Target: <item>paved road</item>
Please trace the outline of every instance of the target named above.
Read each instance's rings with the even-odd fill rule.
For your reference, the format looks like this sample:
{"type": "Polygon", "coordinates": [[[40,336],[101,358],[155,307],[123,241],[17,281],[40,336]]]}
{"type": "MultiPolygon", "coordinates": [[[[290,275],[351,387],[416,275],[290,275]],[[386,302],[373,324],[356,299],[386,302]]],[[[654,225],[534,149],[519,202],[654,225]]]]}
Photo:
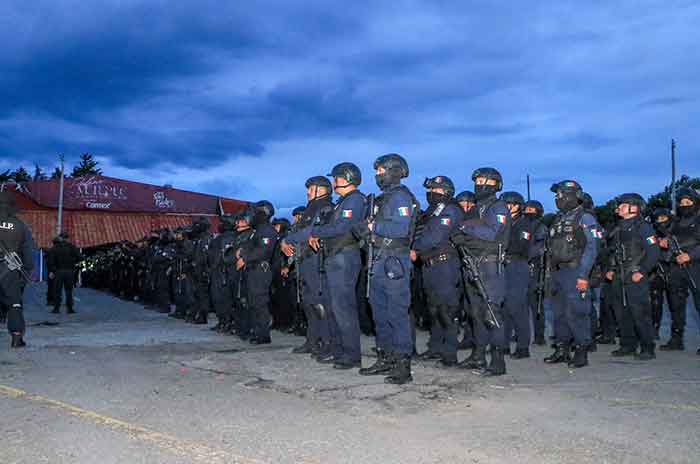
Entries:
{"type": "MultiPolygon", "coordinates": [[[[80,289],[77,316],[51,316],[45,307],[28,306],[30,348],[10,352],[6,333],[0,334],[0,463],[282,463],[699,463],[698,432],[700,424],[700,358],[693,353],[699,341],[694,329],[687,353],[662,354],[652,363],[611,359],[608,346],[591,356],[592,367],[580,370],[545,366],[540,360],[549,350],[535,349],[535,359],[508,363],[509,375],[488,382],[463,371],[437,369],[427,362],[414,364],[415,383],[402,387],[384,385],[381,378],[366,378],[320,366],[306,357],[289,354],[300,338],[275,333],[273,345],[255,347],[169,318],[91,290],[80,289]]],[[[368,362],[372,341],[363,340],[368,362]]]]}

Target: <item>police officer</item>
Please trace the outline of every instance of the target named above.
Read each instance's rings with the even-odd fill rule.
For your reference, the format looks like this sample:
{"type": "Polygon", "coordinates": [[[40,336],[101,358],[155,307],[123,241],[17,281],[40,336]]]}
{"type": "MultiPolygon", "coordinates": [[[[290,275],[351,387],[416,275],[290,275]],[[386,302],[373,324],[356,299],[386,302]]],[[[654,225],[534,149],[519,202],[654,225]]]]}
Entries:
{"type": "Polygon", "coordinates": [[[530,269],[528,288],[528,304],[530,309],[534,332],[534,345],[545,346],[545,325],[546,320],[544,312],[545,289],[546,257],[546,241],[548,233],[547,227],[542,220],[544,215],[543,205],[537,200],[530,200],[524,203],[524,218],[531,223],[529,227],[533,230],[529,255],[530,269]]]}
{"type": "Polygon", "coordinates": [[[308,179],[305,184],[307,191],[307,205],[299,221],[292,232],[287,235],[281,246],[282,252],[289,257],[295,257],[295,262],[301,279],[303,307],[308,323],[307,336],[304,344],[294,349],[294,353],[310,353],[321,361],[334,362],[333,356],[337,346],[333,347],[331,320],[329,316],[329,294],[327,290],[328,286],[325,271],[322,267],[323,255],[311,247],[309,243],[313,227],[323,225],[333,210],[331,198],[332,186],[331,182],[324,176],[315,176],[308,179]]]}
{"type": "Polygon", "coordinates": [[[678,190],[676,196],[678,218],[674,223],[668,236],[660,240],[661,248],[670,252],[672,257],[670,272],[670,299],[669,304],[672,320],[670,341],[659,348],[666,351],[684,350],[684,343],[683,339],[686,322],[686,306],[688,294],[692,293],[696,309],[700,309],[700,292],[698,288],[700,281],[700,195],[694,189],[686,187],[678,190]]]}
{"type": "MultiPolygon", "coordinates": [[[[461,350],[473,349],[475,345],[474,339],[472,313],[469,309],[469,297],[467,291],[462,291],[462,307],[466,309],[463,313],[462,325],[463,335],[458,348],[461,350]]],[[[464,220],[474,216],[477,212],[475,208],[476,202],[475,194],[471,191],[463,191],[456,195],[455,199],[464,212],[464,220]]]]}
{"type": "Polygon", "coordinates": [[[533,245],[536,222],[531,221],[524,213],[524,198],[520,193],[511,191],[502,193],[499,200],[505,202],[511,216],[512,225],[511,236],[506,252],[505,268],[506,284],[506,293],[504,301],[504,321],[505,337],[507,345],[505,352],[515,359],[530,358],[529,346],[531,341],[530,317],[530,308],[528,302],[528,292],[530,281],[530,261],[531,249],[533,245]],[[512,334],[516,337],[516,350],[512,353],[509,346],[512,334]]]}
{"type": "MultiPolygon", "coordinates": [[[[664,301],[670,301],[669,284],[669,279],[672,256],[668,249],[661,250],[659,262],[656,269],[651,275],[649,284],[652,309],[652,320],[655,331],[655,339],[659,339],[659,334],[663,313],[664,301]]],[[[672,223],[672,214],[670,210],[666,208],[656,208],[652,213],[651,220],[657,236],[662,239],[666,237],[670,231],[672,223]]]]}
{"type": "Polygon", "coordinates": [[[366,217],[366,197],[357,189],[362,181],[361,173],[358,167],[352,163],[346,162],[335,165],[328,176],[333,178],[333,189],[340,196],[332,212],[322,224],[312,226],[309,242],[310,247],[318,252],[324,253],[331,313],[331,324],[337,331],[337,341],[334,345],[333,361],[335,369],[349,369],[361,366],[360,331],[356,288],[362,265],[360,249],[353,233],[353,227],[366,217]]]}
{"type": "Polygon", "coordinates": [[[236,226],[234,217],[229,215],[221,217],[221,233],[212,240],[208,249],[208,264],[210,279],[210,291],[212,303],[219,322],[211,329],[217,332],[227,334],[231,332],[233,317],[233,298],[234,276],[232,275],[233,267],[228,264],[224,258],[227,252],[234,247],[236,226]]]}
{"type": "Polygon", "coordinates": [[[594,217],[585,211],[583,205],[583,191],[579,183],[570,179],[551,186],[551,191],[556,194],[555,202],[559,210],[549,231],[549,258],[552,271],[551,281],[552,305],[554,317],[556,344],[555,352],[544,359],[546,363],[567,363],[571,367],[581,368],[588,364],[588,348],[592,339],[590,317],[591,295],[589,284],[590,273],[598,255],[598,245],[602,232],[594,217]],[[573,339],[575,352],[572,359],[570,352],[573,339]]]}
{"type": "MultiPolygon", "coordinates": [[[[172,277],[173,281],[173,289],[175,309],[169,316],[178,319],[184,319],[189,309],[192,305],[194,301],[193,284],[190,273],[190,269],[193,250],[193,245],[188,236],[189,230],[183,227],[175,230],[174,234],[175,240],[175,253],[172,277]]],[[[129,280],[133,286],[133,275],[129,280]]],[[[131,260],[133,264],[134,256],[131,255],[131,260]]],[[[136,265],[132,265],[132,273],[135,266],[136,265]]]]}
{"type": "Polygon", "coordinates": [[[255,214],[255,209],[253,205],[249,205],[246,209],[235,217],[236,233],[233,247],[224,253],[224,262],[229,269],[230,278],[233,283],[234,307],[234,313],[230,334],[238,336],[241,340],[248,341],[254,336],[254,319],[248,297],[248,278],[245,267],[238,269],[236,265],[238,260],[236,256],[239,250],[246,247],[252,247],[252,241],[256,233],[252,226],[255,214]]]}
{"type": "Polygon", "coordinates": [[[55,244],[50,253],[48,266],[52,271],[50,277],[54,278],[54,308],[52,313],[58,314],[60,309],[63,292],[65,291],[67,314],[75,314],[74,308],[73,291],[75,284],[75,275],[77,270],[77,266],[81,259],[80,252],[69,240],[68,234],[64,232],[57,236],[58,240],[55,244]]]}
{"type": "Polygon", "coordinates": [[[192,260],[192,276],[194,283],[194,304],[186,320],[194,324],[208,324],[208,314],[210,307],[209,280],[209,274],[207,258],[208,256],[208,249],[211,238],[210,230],[211,226],[210,222],[205,217],[201,217],[194,220],[192,226],[193,257],[192,260]]]}
{"type": "Polygon", "coordinates": [[[498,376],[506,373],[506,366],[504,354],[507,344],[505,337],[503,312],[502,307],[505,298],[506,284],[503,268],[504,253],[509,244],[511,229],[511,215],[505,203],[497,198],[497,193],[502,190],[503,182],[501,174],[494,168],[487,167],[475,170],[471,176],[475,184],[476,212],[473,217],[466,219],[451,239],[459,247],[463,256],[473,261],[474,267],[467,290],[470,299],[474,322],[474,329],[476,345],[469,357],[460,363],[460,367],[478,370],[479,374],[485,376],[498,376]],[[490,345],[491,363],[486,362],[486,347],[490,345]]]}
{"type": "Polygon", "coordinates": [[[409,312],[411,300],[411,269],[410,250],[415,224],[420,207],[412,192],[401,184],[401,179],[408,177],[410,170],[405,159],[396,153],[378,157],[374,162],[375,180],[382,193],[374,202],[374,208],[370,209],[368,220],[357,225],[356,234],[366,241],[371,257],[368,261],[369,283],[369,298],[375,324],[377,352],[377,360],[373,365],[359,370],[360,375],[375,375],[386,374],[385,383],[402,384],[412,381],[411,368],[411,356],[414,350],[409,312]]]}
{"type": "Polygon", "coordinates": [[[284,273],[281,270],[287,266],[286,258],[281,251],[280,246],[283,239],[288,233],[291,226],[290,222],[285,218],[274,218],[271,223],[277,233],[277,243],[276,248],[273,254],[272,265],[272,271],[273,277],[271,289],[271,313],[273,321],[273,329],[277,330],[286,331],[292,326],[295,308],[295,299],[293,283],[289,278],[288,272],[284,273]]]}
{"type": "Polygon", "coordinates": [[[3,189],[0,193],[0,304],[7,308],[7,328],[11,336],[11,348],[18,348],[26,346],[23,338],[25,331],[25,322],[23,314],[22,293],[24,277],[33,270],[33,257],[34,243],[29,227],[17,217],[14,199],[14,195],[3,189]],[[11,258],[19,258],[19,261],[11,258]]]}
{"type": "Polygon", "coordinates": [[[253,337],[248,341],[252,344],[271,344],[270,332],[271,320],[269,309],[272,278],[271,262],[276,245],[277,233],[269,222],[274,214],[274,206],[268,201],[264,200],[254,203],[253,208],[252,226],[254,230],[253,236],[236,253],[237,260],[235,265],[237,270],[245,269],[247,297],[253,321],[253,337]]]}
{"type": "Polygon", "coordinates": [[[427,189],[426,196],[428,207],[419,220],[411,257],[414,262],[418,259],[422,262],[423,288],[426,294],[431,323],[428,350],[419,355],[419,359],[438,359],[440,364],[446,367],[456,366],[457,358],[459,324],[461,313],[462,280],[458,253],[450,241],[450,236],[463,220],[463,212],[453,197],[455,191],[453,181],[448,176],[437,176],[425,180],[423,186],[427,189]]]}
{"type": "Polygon", "coordinates": [[[616,315],[621,329],[620,348],[612,352],[613,357],[636,355],[637,359],[648,360],[655,358],[654,347],[654,332],[652,324],[649,285],[649,276],[657,266],[660,253],[655,233],[651,225],[643,219],[642,212],[646,205],[644,199],[637,193],[626,193],[617,198],[617,213],[621,220],[610,234],[612,238],[610,246],[613,251],[606,275],[607,280],[612,283],[613,298],[616,315]],[[637,346],[641,347],[640,353],[636,354],[637,346]]]}

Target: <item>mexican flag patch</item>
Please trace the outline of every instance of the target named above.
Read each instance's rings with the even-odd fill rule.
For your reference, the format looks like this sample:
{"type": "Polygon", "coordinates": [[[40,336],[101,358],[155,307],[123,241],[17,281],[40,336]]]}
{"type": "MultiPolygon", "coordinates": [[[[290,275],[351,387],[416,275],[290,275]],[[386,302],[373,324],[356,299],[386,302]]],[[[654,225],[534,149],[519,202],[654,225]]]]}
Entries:
{"type": "Polygon", "coordinates": [[[654,245],[657,243],[657,239],[655,236],[651,236],[646,238],[646,242],[650,245],[654,245]]]}
{"type": "Polygon", "coordinates": [[[440,220],[440,224],[444,226],[450,226],[451,224],[451,218],[441,218],[440,220]]]}
{"type": "Polygon", "coordinates": [[[262,242],[265,246],[269,245],[270,241],[270,239],[268,238],[262,238],[262,242]]]}
{"type": "Polygon", "coordinates": [[[522,234],[522,238],[525,240],[531,240],[531,233],[527,232],[528,231],[523,231],[522,234]]]}
{"type": "Polygon", "coordinates": [[[405,217],[409,216],[410,212],[408,207],[399,207],[398,210],[399,216],[404,217],[405,217]]]}
{"type": "Polygon", "coordinates": [[[497,222],[501,224],[506,224],[506,216],[504,215],[496,215],[497,222]]]}
{"type": "Polygon", "coordinates": [[[594,239],[602,239],[603,237],[603,232],[600,230],[593,228],[589,231],[591,231],[591,235],[592,235],[594,239]]]}
{"type": "Polygon", "coordinates": [[[353,213],[352,210],[342,210],[341,215],[341,217],[346,218],[352,218],[353,213]]]}

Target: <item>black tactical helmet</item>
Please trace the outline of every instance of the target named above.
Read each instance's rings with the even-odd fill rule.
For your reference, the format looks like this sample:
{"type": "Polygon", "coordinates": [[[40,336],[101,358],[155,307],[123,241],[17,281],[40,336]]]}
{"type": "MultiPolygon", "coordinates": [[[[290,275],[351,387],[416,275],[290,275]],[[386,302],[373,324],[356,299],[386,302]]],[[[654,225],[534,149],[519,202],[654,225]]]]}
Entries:
{"type": "Polygon", "coordinates": [[[513,191],[509,191],[507,192],[503,192],[500,196],[500,200],[506,203],[520,205],[522,206],[525,202],[524,197],[520,193],[513,191]]]}
{"type": "Polygon", "coordinates": [[[408,164],[402,156],[398,154],[393,153],[391,154],[383,155],[376,159],[373,166],[376,171],[381,165],[389,174],[398,178],[405,178],[409,176],[409,169],[408,164]]]}
{"type": "Polygon", "coordinates": [[[256,210],[254,204],[249,204],[247,208],[243,211],[238,214],[235,221],[245,221],[248,225],[252,226],[256,210]]]}
{"type": "Polygon", "coordinates": [[[281,225],[289,227],[291,225],[289,220],[285,218],[274,218],[271,222],[272,225],[281,225]]]}
{"type": "Polygon", "coordinates": [[[475,182],[478,177],[483,177],[489,180],[495,180],[497,183],[496,187],[496,191],[502,190],[503,184],[503,180],[502,176],[499,171],[494,168],[488,167],[483,167],[485,168],[480,168],[473,171],[471,179],[475,182]]]}
{"type": "Polygon", "coordinates": [[[431,178],[426,178],[422,186],[427,189],[440,188],[445,190],[447,196],[452,197],[455,192],[455,188],[453,183],[449,177],[445,176],[438,176],[431,178]]]}
{"type": "Polygon", "coordinates": [[[627,204],[637,206],[640,211],[646,207],[646,202],[642,196],[636,193],[626,193],[616,197],[616,203],[618,206],[622,204],[627,204]]]}
{"type": "Polygon", "coordinates": [[[584,199],[584,192],[580,184],[573,180],[565,180],[558,183],[553,184],[550,189],[553,193],[566,192],[570,192],[574,193],[577,199],[582,202],[584,199]]]}
{"type": "Polygon", "coordinates": [[[528,207],[533,208],[537,211],[536,215],[541,219],[544,215],[544,208],[541,202],[540,202],[536,200],[530,200],[526,202],[525,201],[523,211],[528,208],[528,207]]]}
{"type": "Polygon", "coordinates": [[[253,205],[255,212],[260,212],[265,214],[268,220],[275,214],[275,210],[273,206],[270,202],[266,200],[262,200],[255,203],[253,205]]]}
{"type": "Polygon", "coordinates": [[[354,164],[349,162],[345,162],[335,165],[327,177],[340,178],[345,179],[348,183],[356,186],[360,185],[362,181],[362,177],[360,169],[354,164]]]}
{"type": "Polygon", "coordinates": [[[292,216],[303,215],[303,214],[305,211],[306,207],[304,206],[299,206],[295,208],[294,208],[292,212],[292,216]]]}
{"type": "Polygon", "coordinates": [[[679,203],[681,199],[687,198],[691,200],[697,205],[700,200],[700,194],[695,189],[688,187],[683,187],[678,189],[676,193],[676,199],[679,203]]]}
{"type": "Polygon", "coordinates": [[[457,202],[465,202],[476,203],[476,197],[473,191],[463,191],[458,194],[455,198],[457,202]]]}
{"type": "Polygon", "coordinates": [[[207,217],[201,216],[193,220],[192,227],[192,233],[196,235],[208,232],[210,229],[211,225],[207,217]]]}
{"type": "Polygon", "coordinates": [[[332,190],[332,185],[330,181],[326,177],[322,176],[313,176],[306,181],[305,186],[307,189],[312,186],[323,187],[327,188],[330,193],[332,190]]]}
{"type": "Polygon", "coordinates": [[[236,226],[236,220],[237,220],[236,216],[230,215],[224,215],[220,217],[221,225],[221,230],[225,232],[235,230],[236,226]]]}
{"type": "Polygon", "coordinates": [[[585,192],[584,191],[582,203],[584,209],[589,210],[593,210],[595,207],[594,202],[591,195],[589,193],[585,192]]]}
{"type": "Polygon", "coordinates": [[[659,218],[663,217],[664,216],[668,218],[668,220],[672,219],[673,216],[671,210],[666,208],[655,208],[653,211],[651,216],[654,223],[655,223],[659,222],[659,218]]]}

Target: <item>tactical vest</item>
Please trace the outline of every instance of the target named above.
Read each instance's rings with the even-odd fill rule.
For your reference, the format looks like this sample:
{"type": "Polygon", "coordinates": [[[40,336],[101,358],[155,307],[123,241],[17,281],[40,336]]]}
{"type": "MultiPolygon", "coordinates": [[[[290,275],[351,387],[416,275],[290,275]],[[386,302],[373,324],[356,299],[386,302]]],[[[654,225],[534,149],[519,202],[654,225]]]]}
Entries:
{"type": "Polygon", "coordinates": [[[534,232],[538,223],[529,219],[521,215],[512,222],[511,237],[507,251],[507,255],[510,259],[523,260],[527,260],[529,257],[529,253],[531,245],[534,239],[534,232]]]}
{"type": "Polygon", "coordinates": [[[549,231],[549,248],[551,256],[551,263],[554,267],[560,264],[578,265],[586,246],[587,242],[584,229],[581,223],[581,219],[585,213],[582,207],[579,207],[568,213],[558,213],[549,231]]]}
{"type": "MultiPolygon", "coordinates": [[[[463,211],[456,201],[452,200],[445,203],[442,202],[430,207],[422,214],[418,217],[415,235],[415,240],[418,240],[432,221],[438,220],[449,207],[454,207],[460,214],[460,218],[455,225],[453,224],[451,230],[460,225],[464,215],[463,211]]],[[[449,236],[446,236],[444,241],[436,246],[429,249],[420,251],[420,255],[422,259],[430,259],[443,254],[457,255],[457,251],[454,246],[449,240],[449,236]]]]}
{"type": "Polygon", "coordinates": [[[638,219],[620,223],[611,234],[612,241],[611,248],[614,264],[619,265],[619,261],[623,259],[622,264],[626,272],[637,271],[641,262],[644,258],[645,253],[644,238],[640,236],[639,227],[641,219],[637,218],[638,219]],[[622,250],[619,246],[622,245],[622,250]]]}
{"type": "MultiPolygon", "coordinates": [[[[327,256],[332,256],[348,248],[359,248],[359,243],[352,232],[352,230],[350,230],[341,236],[329,238],[323,240],[324,249],[327,256]]],[[[355,195],[361,195],[366,209],[367,207],[366,197],[358,190],[355,190],[341,199],[336,205],[330,216],[325,222],[332,222],[331,221],[337,222],[342,217],[343,211],[343,203],[349,198],[355,195]]]]}
{"type": "MultiPolygon", "coordinates": [[[[494,241],[483,240],[476,238],[469,241],[468,247],[473,254],[477,256],[497,256],[499,252],[499,244],[502,251],[508,250],[512,225],[507,219],[506,225],[496,237],[494,241]]],[[[505,214],[509,214],[505,204],[494,196],[475,206],[479,219],[482,220],[493,207],[500,203],[504,205],[505,214]]]]}
{"type": "Polygon", "coordinates": [[[700,215],[696,215],[689,218],[683,218],[674,224],[673,230],[674,234],[677,239],[682,250],[686,252],[699,246],[700,246],[700,215]]]}
{"type": "Polygon", "coordinates": [[[412,244],[416,229],[417,222],[420,211],[420,204],[410,190],[405,185],[400,185],[396,188],[388,192],[384,192],[376,198],[375,205],[375,211],[368,213],[377,219],[382,217],[383,209],[389,202],[392,195],[400,191],[407,193],[410,197],[413,206],[408,236],[404,238],[397,238],[389,240],[380,240],[375,244],[381,248],[402,249],[409,248],[412,244]]]}
{"type": "MultiPolygon", "coordinates": [[[[2,246],[1,250],[4,248],[8,253],[15,252],[21,256],[22,251],[21,248],[25,235],[26,227],[22,221],[15,217],[11,216],[0,219],[0,244],[2,246]]],[[[0,261],[3,257],[3,252],[0,251],[0,261]]]]}

